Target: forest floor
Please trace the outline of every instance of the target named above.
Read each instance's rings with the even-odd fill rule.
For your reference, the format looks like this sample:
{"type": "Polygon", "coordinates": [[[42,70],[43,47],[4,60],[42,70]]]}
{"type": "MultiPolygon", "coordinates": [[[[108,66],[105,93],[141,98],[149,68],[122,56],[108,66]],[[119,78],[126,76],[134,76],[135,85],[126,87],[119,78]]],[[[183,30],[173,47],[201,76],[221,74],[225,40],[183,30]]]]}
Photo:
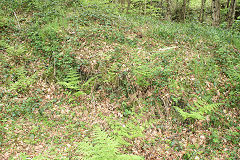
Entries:
{"type": "Polygon", "coordinates": [[[90,159],[108,159],[97,157],[102,155],[94,154],[101,150],[103,154],[111,153],[111,145],[96,139],[96,129],[100,128],[102,136],[112,137],[110,141],[118,144],[115,156],[123,154],[136,156],[129,159],[240,159],[240,153],[240,97],[240,32],[192,23],[180,23],[160,21],[154,18],[145,16],[139,17],[117,13],[110,6],[82,5],[73,6],[50,4],[44,4],[41,9],[34,7],[30,9],[22,7],[12,8],[11,12],[5,8],[1,9],[0,30],[1,39],[0,44],[0,118],[1,127],[0,140],[0,159],[83,159],[90,155],[90,159]],[[84,148],[84,143],[92,147],[84,148]],[[101,149],[95,147],[100,143],[101,149]]]}

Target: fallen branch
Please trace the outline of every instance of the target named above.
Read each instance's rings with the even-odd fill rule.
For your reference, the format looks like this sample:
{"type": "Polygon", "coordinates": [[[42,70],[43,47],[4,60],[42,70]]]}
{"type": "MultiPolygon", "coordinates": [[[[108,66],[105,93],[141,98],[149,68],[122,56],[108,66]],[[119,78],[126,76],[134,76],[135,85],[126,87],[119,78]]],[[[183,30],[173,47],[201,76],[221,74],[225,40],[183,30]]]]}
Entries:
{"type": "Polygon", "coordinates": [[[14,10],[14,15],[16,19],[18,26],[19,29],[21,27],[19,22],[18,19],[17,15],[16,14],[14,10]]]}
{"type": "Polygon", "coordinates": [[[177,48],[177,46],[173,46],[173,47],[162,48],[157,51],[152,51],[155,52],[164,51],[177,48]]]}

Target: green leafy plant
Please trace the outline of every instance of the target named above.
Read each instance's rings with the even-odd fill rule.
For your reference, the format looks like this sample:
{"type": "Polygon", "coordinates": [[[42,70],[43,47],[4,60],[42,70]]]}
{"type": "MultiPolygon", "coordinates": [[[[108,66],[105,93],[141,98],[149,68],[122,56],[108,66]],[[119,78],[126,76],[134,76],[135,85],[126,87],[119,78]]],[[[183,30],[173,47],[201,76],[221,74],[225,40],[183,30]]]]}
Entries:
{"type": "Polygon", "coordinates": [[[48,158],[45,156],[44,156],[41,154],[32,158],[30,158],[31,156],[26,154],[25,152],[21,152],[19,156],[18,157],[19,159],[24,160],[32,159],[33,160],[50,160],[50,158],[48,158]]]}
{"type": "Polygon", "coordinates": [[[228,76],[230,79],[231,85],[228,90],[230,91],[229,94],[229,99],[227,100],[229,105],[234,106],[232,107],[239,106],[240,104],[240,73],[239,71],[240,65],[236,65],[238,66],[231,66],[231,68],[229,68],[226,72],[228,76]]]}
{"type": "Polygon", "coordinates": [[[72,69],[73,70],[70,70],[67,74],[65,79],[63,80],[65,81],[59,82],[58,83],[68,89],[70,89],[74,91],[78,91],[80,89],[79,85],[80,87],[80,81],[81,83],[79,75],[76,71],[72,69]]]}
{"type": "Polygon", "coordinates": [[[83,159],[90,160],[142,160],[143,158],[139,156],[134,155],[130,155],[122,154],[118,151],[118,149],[120,146],[118,142],[113,138],[110,137],[98,127],[96,128],[95,128],[93,133],[92,140],[88,138],[85,138],[83,142],[79,143],[78,150],[83,156],[83,159]]]}
{"type": "Polygon", "coordinates": [[[179,114],[181,115],[184,120],[188,118],[190,118],[200,120],[205,120],[208,114],[209,116],[217,107],[221,105],[220,103],[209,104],[205,101],[201,99],[198,98],[197,101],[195,101],[193,106],[187,106],[189,107],[189,111],[185,111],[185,110],[179,107],[175,106],[174,107],[179,114]]]}
{"type": "Polygon", "coordinates": [[[70,94],[73,93],[73,95],[78,96],[83,95],[87,93],[88,95],[92,90],[92,88],[95,84],[95,82],[97,78],[97,76],[93,76],[91,77],[83,83],[80,79],[80,75],[79,74],[76,70],[73,69],[69,70],[66,76],[63,81],[57,82],[65,88],[70,90],[70,94]]]}
{"type": "Polygon", "coordinates": [[[15,68],[9,72],[12,73],[12,77],[14,81],[13,83],[10,83],[10,87],[8,87],[12,90],[14,90],[20,93],[23,93],[28,91],[35,82],[36,78],[36,74],[32,75],[28,75],[28,74],[27,70],[23,67],[18,67],[20,68],[15,68]]]}
{"type": "MultiPolygon", "coordinates": [[[[7,103],[6,101],[5,104],[0,109],[0,110],[3,114],[2,113],[2,117],[7,118],[16,118],[22,116],[29,115],[33,113],[34,113],[35,110],[38,110],[39,113],[42,114],[42,112],[39,107],[40,106],[40,102],[41,100],[37,97],[28,97],[28,98],[23,100],[15,96],[15,100],[13,100],[9,98],[7,103]]],[[[10,92],[9,94],[11,94],[10,92]]]]}
{"type": "Polygon", "coordinates": [[[125,140],[130,140],[130,141],[136,138],[144,137],[143,131],[144,129],[143,127],[137,124],[138,123],[137,120],[133,119],[132,120],[133,122],[130,121],[125,123],[123,122],[116,121],[111,118],[109,118],[108,121],[108,123],[112,131],[111,134],[112,138],[113,137],[117,140],[119,144],[128,146],[130,145],[132,145],[125,140]]]}
{"type": "Polygon", "coordinates": [[[76,70],[72,69],[67,73],[67,74],[65,79],[63,81],[57,82],[64,87],[64,88],[69,89],[69,93],[71,94],[72,92],[75,96],[79,96],[85,94],[82,90],[81,92],[81,84],[80,77],[76,70]]]}

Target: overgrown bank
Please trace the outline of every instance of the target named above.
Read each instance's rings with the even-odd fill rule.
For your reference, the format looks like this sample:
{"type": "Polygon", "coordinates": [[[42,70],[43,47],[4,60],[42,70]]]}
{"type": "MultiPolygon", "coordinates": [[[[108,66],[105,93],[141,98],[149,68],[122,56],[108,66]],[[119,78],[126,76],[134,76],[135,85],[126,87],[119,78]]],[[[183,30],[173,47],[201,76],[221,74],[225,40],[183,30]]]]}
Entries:
{"type": "Polygon", "coordinates": [[[177,158],[189,159],[194,158],[239,158],[239,89],[240,33],[192,23],[183,23],[165,22],[149,17],[137,17],[129,15],[121,14],[108,5],[90,5],[74,1],[32,1],[32,3],[9,3],[12,1],[3,1],[1,10],[0,33],[2,38],[0,42],[1,97],[1,151],[3,159],[19,157],[23,158],[34,157],[38,159],[78,159],[82,157],[89,158],[107,156],[101,159],[114,159],[141,158],[136,156],[126,156],[133,153],[146,159],[177,158]],[[109,150],[104,141],[104,137],[114,150],[109,150]],[[103,148],[100,156],[95,152],[103,148]]]}

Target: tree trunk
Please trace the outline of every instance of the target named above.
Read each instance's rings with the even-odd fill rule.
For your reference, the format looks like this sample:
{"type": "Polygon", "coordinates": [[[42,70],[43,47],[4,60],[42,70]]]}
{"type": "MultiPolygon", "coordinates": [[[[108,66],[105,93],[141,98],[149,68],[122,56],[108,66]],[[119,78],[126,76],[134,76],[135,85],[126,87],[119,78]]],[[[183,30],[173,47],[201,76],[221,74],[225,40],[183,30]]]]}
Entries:
{"type": "Polygon", "coordinates": [[[190,9],[190,0],[187,0],[187,6],[186,4],[187,8],[186,6],[186,13],[189,7],[190,9]]]}
{"type": "Polygon", "coordinates": [[[183,23],[185,21],[186,13],[186,0],[183,0],[182,9],[182,17],[183,23]]]}
{"type": "Polygon", "coordinates": [[[127,0],[128,5],[127,6],[127,10],[126,12],[128,15],[130,7],[131,3],[131,0],[127,0]]]}
{"type": "Polygon", "coordinates": [[[117,4],[118,2],[118,0],[114,0],[111,2],[117,4]]]}
{"type": "Polygon", "coordinates": [[[229,7],[228,21],[228,27],[229,29],[232,25],[234,21],[235,13],[236,4],[236,0],[231,0],[230,9],[229,7]]]}
{"type": "Polygon", "coordinates": [[[166,17],[165,16],[166,20],[169,20],[170,22],[171,18],[171,0],[166,0],[167,4],[167,8],[166,17]]]}
{"type": "Polygon", "coordinates": [[[158,7],[162,9],[163,9],[162,5],[163,7],[162,3],[163,5],[163,0],[160,0],[158,3],[158,7]]]}
{"type": "Polygon", "coordinates": [[[147,0],[145,0],[144,3],[144,15],[146,15],[146,10],[147,4],[147,0]]]}
{"type": "Polygon", "coordinates": [[[201,8],[199,17],[199,21],[202,23],[204,20],[205,6],[206,0],[202,0],[201,3],[201,8]]]}
{"type": "Polygon", "coordinates": [[[229,8],[230,0],[227,0],[227,6],[225,7],[229,8]]]}
{"type": "Polygon", "coordinates": [[[212,21],[213,26],[219,26],[220,20],[220,0],[212,0],[212,15],[213,23],[212,21]]]}
{"type": "MultiPolygon", "coordinates": [[[[178,15],[179,6],[180,2],[179,4],[179,0],[176,0],[176,2],[174,10],[172,11],[174,14],[175,17],[177,13],[178,15]]],[[[181,18],[180,15],[179,17],[181,18]]]]}
{"type": "Polygon", "coordinates": [[[122,13],[124,11],[125,7],[125,0],[120,0],[121,6],[122,13]]]}

